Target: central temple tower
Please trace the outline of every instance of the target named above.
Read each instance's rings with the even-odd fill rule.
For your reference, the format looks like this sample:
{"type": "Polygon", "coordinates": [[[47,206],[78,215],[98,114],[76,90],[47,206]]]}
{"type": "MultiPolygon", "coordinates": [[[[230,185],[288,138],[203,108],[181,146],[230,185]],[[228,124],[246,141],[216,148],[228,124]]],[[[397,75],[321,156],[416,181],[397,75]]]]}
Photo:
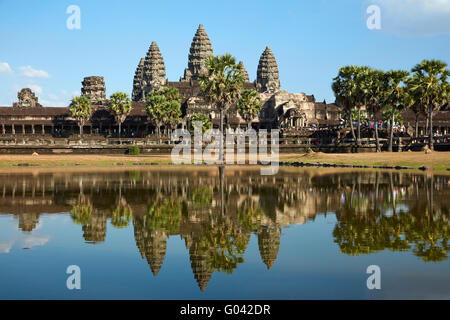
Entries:
{"type": "Polygon", "coordinates": [[[204,62],[206,58],[213,55],[213,51],[211,43],[209,38],[202,24],[200,24],[194,37],[191,45],[188,60],[188,67],[184,73],[184,77],[179,80],[183,81],[198,80],[200,75],[205,72],[205,67],[204,62]]]}

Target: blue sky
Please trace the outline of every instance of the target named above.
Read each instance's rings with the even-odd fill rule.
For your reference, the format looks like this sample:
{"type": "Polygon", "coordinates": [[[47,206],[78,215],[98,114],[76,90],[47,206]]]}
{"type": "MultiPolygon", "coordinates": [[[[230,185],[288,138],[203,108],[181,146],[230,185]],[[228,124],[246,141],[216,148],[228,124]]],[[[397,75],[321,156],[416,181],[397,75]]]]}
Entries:
{"type": "Polygon", "coordinates": [[[0,0],[0,105],[11,105],[21,88],[31,86],[45,106],[66,106],[73,95],[79,93],[83,76],[104,75],[108,96],[117,90],[131,93],[134,73],[140,58],[144,57],[152,41],[157,41],[163,55],[169,80],[178,81],[187,65],[189,48],[198,25],[203,24],[211,40],[215,54],[231,53],[245,64],[252,81],[256,78],[257,61],[267,45],[271,47],[279,65],[282,88],[291,92],[303,92],[316,95],[317,100],[335,101],[330,84],[340,66],[351,64],[369,65],[381,69],[409,69],[424,58],[435,58],[450,62],[450,0],[365,0],[267,1],[263,0],[219,1],[92,1],[76,0],[44,1],[0,0]],[[81,30],[69,30],[65,23],[70,16],[66,11],[70,5],[77,5],[81,11],[81,30]],[[370,5],[378,5],[381,15],[381,30],[368,30],[366,23],[370,15],[365,12],[370,5]]]}

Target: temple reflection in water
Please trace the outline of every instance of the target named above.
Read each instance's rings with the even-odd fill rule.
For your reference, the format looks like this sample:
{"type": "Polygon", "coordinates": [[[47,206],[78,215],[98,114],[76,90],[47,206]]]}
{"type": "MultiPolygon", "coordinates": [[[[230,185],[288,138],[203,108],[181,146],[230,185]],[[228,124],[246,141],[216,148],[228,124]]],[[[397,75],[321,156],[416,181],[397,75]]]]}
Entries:
{"type": "Polygon", "coordinates": [[[333,231],[333,237],[342,254],[351,255],[369,254],[383,250],[409,251],[424,261],[442,261],[448,258],[448,239],[450,234],[448,222],[450,202],[449,177],[395,172],[342,172],[287,169],[274,176],[261,176],[257,170],[226,169],[222,176],[216,168],[203,168],[182,171],[161,168],[152,170],[134,171],[15,174],[2,174],[0,181],[0,214],[14,214],[18,221],[18,228],[28,234],[38,226],[40,214],[69,213],[74,223],[79,224],[85,242],[95,244],[105,242],[108,227],[125,228],[133,226],[136,245],[143,259],[147,261],[153,274],[157,276],[164,264],[168,238],[177,235],[183,239],[190,256],[192,271],[200,289],[204,291],[214,272],[232,273],[244,259],[244,255],[252,234],[256,235],[262,261],[270,270],[275,263],[282,240],[282,229],[294,225],[302,225],[320,215],[335,214],[337,221],[333,231]]]}

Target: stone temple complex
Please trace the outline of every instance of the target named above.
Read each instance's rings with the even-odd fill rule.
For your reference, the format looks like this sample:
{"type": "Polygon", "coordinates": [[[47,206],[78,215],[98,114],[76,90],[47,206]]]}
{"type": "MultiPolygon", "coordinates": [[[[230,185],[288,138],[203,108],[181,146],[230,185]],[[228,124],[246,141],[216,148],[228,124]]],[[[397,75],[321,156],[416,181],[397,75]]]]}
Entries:
{"type": "MultiPolygon", "coordinates": [[[[215,107],[208,104],[201,95],[198,79],[205,71],[205,59],[214,54],[213,47],[204,27],[199,25],[191,44],[186,68],[178,81],[169,81],[166,76],[166,62],[156,42],[151,43],[147,53],[139,61],[134,74],[131,97],[134,108],[122,125],[121,137],[145,137],[155,132],[155,127],[147,116],[145,109],[145,98],[150,91],[173,86],[179,90],[182,101],[182,120],[179,126],[186,127],[192,114],[201,113],[208,115],[212,123],[217,126],[219,122],[219,116],[215,107]]],[[[302,93],[290,93],[282,89],[276,56],[270,47],[266,47],[260,56],[257,70],[256,79],[252,82],[244,66],[244,62],[238,62],[244,67],[245,89],[253,89],[258,91],[263,104],[260,114],[251,121],[254,129],[281,129],[285,132],[295,134],[305,128],[332,127],[338,125],[342,116],[338,105],[315,101],[315,96],[302,93]]],[[[78,134],[79,129],[74,119],[70,116],[68,107],[60,107],[42,106],[33,92],[26,87],[18,93],[18,101],[11,106],[0,107],[0,129],[3,136],[13,138],[17,136],[30,137],[48,135],[55,137],[68,137],[78,134]]],[[[82,82],[81,93],[91,100],[94,111],[92,116],[83,129],[84,134],[88,134],[106,137],[118,137],[118,125],[107,109],[108,100],[106,94],[106,86],[104,78],[100,76],[86,76],[82,82]]],[[[231,107],[225,115],[225,123],[227,127],[235,128],[248,126],[239,115],[236,107],[231,107]]],[[[450,125],[447,116],[435,115],[434,123],[440,132],[447,132],[450,125]]],[[[425,130],[425,122],[422,118],[418,128],[421,133],[425,130]]],[[[413,124],[413,116],[405,115],[405,122],[413,124]]]]}
{"type": "MultiPolygon", "coordinates": [[[[133,110],[122,126],[122,137],[132,132],[134,137],[143,137],[154,132],[153,124],[149,120],[145,111],[145,97],[149,92],[166,86],[178,88],[182,99],[182,126],[186,125],[193,113],[206,113],[214,124],[218,124],[218,112],[203,99],[198,82],[199,78],[205,71],[205,59],[214,54],[213,47],[204,27],[199,25],[191,44],[186,68],[178,81],[169,81],[166,76],[166,65],[161,51],[156,42],[152,42],[146,54],[138,63],[134,76],[131,97],[133,104],[133,110]]],[[[314,96],[309,96],[303,93],[289,93],[282,90],[277,62],[274,54],[270,48],[266,47],[260,58],[255,82],[251,82],[248,74],[244,67],[245,88],[258,90],[264,104],[259,116],[253,120],[253,128],[281,128],[285,130],[309,127],[314,124],[323,125],[338,124],[340,115],[337,105],[316,102],[314,96]]],[[[18,100],[12,107],[0,107],[0,122],[2,133],[8,135],[35,135],[50,134],[58,136],[69,136],[78,133],[77,123],[70,117],[69,108],[42,106],[33,92],[27,88],[19,91],[18,100]]],[[[108,102],[104,77],[98,76],[87,76],[82,81],[81,93],[91,100],[94,110],[93,116],[84,127],[84,134],[110,135],[118,131],[118,126],[113,117],[106,108],[108,102]]],[[[247,125],[238,114],[236,108],[230,108],[225,118],[227,126],[234,128],[247,125]]],[[[243,67],[245,62],[239,62],[243,67]]]]}

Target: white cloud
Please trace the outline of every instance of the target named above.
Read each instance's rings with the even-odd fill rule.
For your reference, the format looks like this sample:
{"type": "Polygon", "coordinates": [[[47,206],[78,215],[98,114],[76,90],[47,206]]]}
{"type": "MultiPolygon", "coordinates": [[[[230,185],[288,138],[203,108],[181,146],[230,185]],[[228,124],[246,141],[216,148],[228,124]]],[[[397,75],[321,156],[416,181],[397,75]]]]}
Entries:
{"type": "Polygon", "coordinates": [[[25,77],[34,78],[50,78],[50,77],[49,73],[43,70],[38,70],[34,69],[30,66],[23,66],[19,68],[22,72],[22,73],[25,77]]]}
{"type": "Polygon", "coordinates": [[[34,92],[39,95],[42,94],[43,90],[41,87],[35,84],[28,84],[27,87],[31,89],[34,92]]]}
{"type": "Polygon", "coordinates": [[[371,0],[370,3],[379,5],[381,9],[381,29],[398,34],[417,35],[443,35],[450,34],[450,0],[371,0]]]}
{"type": "Polygon", "coordinates": [[[0,73],[3,72],[12,73],[12,70],[8,63],[4,62],[0,62],[0,73]]]}
{"type": "Polygon", "coordinates": [[[9,242],[0,242],[0,253],[9,253],[12,246],[14,242],[15,241],[11,241],[9,242]]]}
{"type": "Polygon", "coordinates": [[[57,95],[53,94],[49,94],[48,96],[50,100],[58,100],[59,98],[57,95]]]}
{"type": "Polygon", "coordinates": [[[29,235],[31,236],[24,236],[22,240],[21,239],[21,244],[22,248],[26,248],[29,249],[35,246],[42,246],[46,244],[50,239],[50,236],[35,236],[29,235]]]}

